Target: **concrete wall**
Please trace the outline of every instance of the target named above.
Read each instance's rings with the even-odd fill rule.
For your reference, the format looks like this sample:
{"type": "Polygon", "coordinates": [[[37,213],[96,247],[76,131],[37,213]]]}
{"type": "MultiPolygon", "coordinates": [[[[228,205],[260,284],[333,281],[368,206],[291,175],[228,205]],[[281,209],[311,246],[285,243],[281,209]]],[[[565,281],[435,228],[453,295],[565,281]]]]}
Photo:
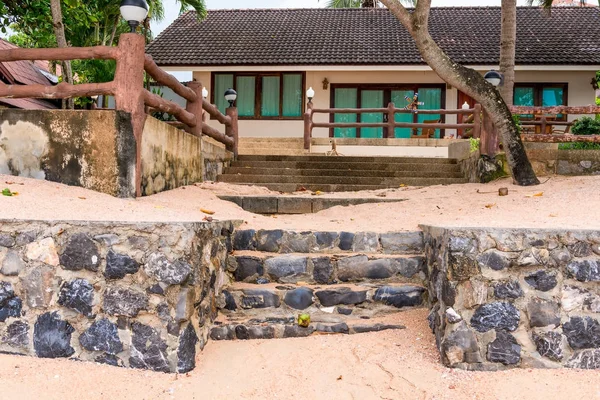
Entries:
{"type": "Polygon", "coordinates": [[[525,145],[528,156],[537,176],[543,176],[556,174],[561,175],[596,175],[600,174],[600,150],[573,150],[559,149],[557,143],[527,143],[526,141],[525,145]]]}
{"type": "MultiPolygon", "coordinates": [[[[327,78],[330,84],[357,83],[385,84],[392,83],[404,84],[421,83],[434,83],[443,84],[442,80],[432,71],[329,71],[307,71],[304,91],[311,86],[315,91],[315,97],[313,101],[315,108],[329,108],[331,85],[326,91],[322,87],[323,78],[327,78]]],[[[592,71],[518,71],[516,73],[516,82],[568,82],[568,105],[574,106],[594,104],[594,92],[589,83],[594,74],[592,71]]],[[[239,125],[240,137],[303,137],[303,120],[264,121],[258,120],[240,120],[239,125]]],[[[445,109],[455,109],[459,107],[457,103],[458,93],[455,88],[447,88],[445,109]]],[[[194,79],[200,81],[211,92],[211,73],[206,71],[196,71],[193,75],[194,79]]],[[[313,137],[329,137],[328,129],[313,129],[313,137]]],[[[314,120],[320,122],[329,122],[328,115],[324,114],[317,114],[314,120]]],[[[451,124],[456,122],[456,116],[447,116],[446,121],[451,124]]],[[[211,120],[211,125],[218,127],[218,122],[211,120]]],[[[229,71],[243,70],[233,68],[229,71]]],[[[577,117],[568,117],[572,120],[577,117]]]]}
{"type": "Polygon", "coordinates": [[[142,195],[148,195],[205,180],[216,180],[216,177],[230,161],[233,153],[226,151],[224,145],[208,137],[199,138],[184,131],[149,116],[145,123],[142,140],[141,156],[142,160],[142,195]]]}
{"type": "Polygon", "coordinates": [[[120,197],[135,197],[135,180],[136,143],[134,138],[129,114],[116,111],[31,110],[3,109],[0,113],[0,173],[48,180],[81,187],[120,197]]]}

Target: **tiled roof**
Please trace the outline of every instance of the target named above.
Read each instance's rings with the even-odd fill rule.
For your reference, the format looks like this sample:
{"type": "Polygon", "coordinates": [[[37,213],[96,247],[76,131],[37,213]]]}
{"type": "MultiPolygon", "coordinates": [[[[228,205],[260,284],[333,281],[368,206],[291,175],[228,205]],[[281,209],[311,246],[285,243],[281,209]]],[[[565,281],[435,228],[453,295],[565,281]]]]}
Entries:
{"type": "MultiPolygon", "coordinates": [[[[413,65],[424,64],[411,37],[397,19],[386,9],[278,9],[210,10],[206,19],[198,24],[194,11],[183,14],[150,43],[147,50],[159,65],[201,66],[238,65],[413,65]]],[[[548,16],[538,8],[518,7],[518,15],[516,63],[531,65],[600,64],[600,8],[558,7],[548,16]]],[[[434,39],[456,62],[467,64],[497,64],[499,57],[501,11],[499,7],[443,7],[430,9],[430,30],[434,39]]]]}
{"type": "MultiPolygon", "coordinates": [[[[23,84],[40,84],[48,86],[53,84],[39,71],[44,68],[47,72],[48,63],[43,61],[16,61],[14,62],[4,62],[0,63],[0,67],[3,67],[2,71],[4,72],[5,77],[10,83],[23,84]]],[[[13,49],[18,47],[0,38],[0,50],[4,50],[13,49]]]]}

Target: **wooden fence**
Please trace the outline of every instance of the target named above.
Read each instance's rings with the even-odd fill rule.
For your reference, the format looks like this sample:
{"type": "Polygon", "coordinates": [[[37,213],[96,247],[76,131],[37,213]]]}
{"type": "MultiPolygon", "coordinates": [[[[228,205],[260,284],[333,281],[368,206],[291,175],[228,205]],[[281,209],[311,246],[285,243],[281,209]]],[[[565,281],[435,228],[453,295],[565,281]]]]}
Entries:
{"type": "Polygon", "coordinates": [[[182,123],[186,131],[197,136],[204,134],[224,144],[237,158],[238,138],[238,116],[236,107],[228,107],[225,116],[213,105],[202,97],[202,83],[192,82],[185,86],[172,76],[159,68],[149,55],[145,55],[145,40],[143,36],[133,33],[128,33],[120,36],[118,48],[104,46],[76,48],[20,49],[0,50],[0,62],[27,60],[53,60],[57,61],[81,59],[114,59],[117,64],[114,80],[110,82],[72,85],[64,82],[55,86],[33,85],[7,85],[0,83],[0,97],[17,98],[41,98],[56,99],[102,95],[115,96],[116,108],[131,114],[134,135],[137,143],[136,188],[138,197],[141,192],[141,139],[146,118],[145,105],[170,114],[182,123]],[[177,94],[186,99],[185,109],[175,103],[150,92],[144,88],[144,70],[159,84],[169,87],[177,94]],[[203,110],[225,126],[225,134],[203,122],[203,110]]]}
{"type": "Polygon", "coordinates": [[[313,128],[347,128],[376,127],[387,128],[387,137],[393,138],[395,128],[430,129],[473,129],[473,137],[480,137],[481,129],[481,107],[478,103],[471,109],[445,110],[447,109],[433,110],[418,110],[418,114],[431,115],[447,115],[452,114],[461,115],[473,115],[473,123],[462,123],[458,124],[442,123],[408,123],[395,121],[395,115],[399,113],[412,113],[412,111],[404,108],[396,108],[394,103],[389,103],[387,108],[340,108],[314,109],[313,104],[309,102],[304,117],[304,149],[310,149],[313,128]],[[386,116],[387,121],[379,123],[366,123],[360,122],[352,123],[330,122],[313,122],[313,116],[319,113],[328,114],[330,115],[342,113],[347,114],[382,113],[386,116]]]}

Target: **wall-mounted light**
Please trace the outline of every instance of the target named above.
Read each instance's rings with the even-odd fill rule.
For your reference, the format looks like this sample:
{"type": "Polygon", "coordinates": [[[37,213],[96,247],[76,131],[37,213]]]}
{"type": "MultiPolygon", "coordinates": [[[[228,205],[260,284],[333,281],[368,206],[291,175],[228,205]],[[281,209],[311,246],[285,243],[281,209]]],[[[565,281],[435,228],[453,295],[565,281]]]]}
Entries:
{"type": "Polygon", "coordinates": [[[128,23],[130,27],[132,33],[134,33],[138,25],[147,17],[149,8],[145,0],[122,0],[120,5],[120,9],[121,15],[128,23]]]}
{"type": "Polygon", "coordinates": [[[237,98],[237,92],[231,88],[230,88],[226,90],[224,94],[225,99],[229,102],[229,106],[232,108],[234,103],[237,98]]]}
{"type": "Polygon", "coordinates": [[[329,82],[327,78],[324,78],[323,82],[322,80],[323,90],[327,90],[328,88],[329,82]]]}
{"type": "Polygon", "coordinates": [[[306,91],[306,95],[308,99],[308,102],[311,103],[313,98],[314,98],[315,94],[315,92],[312,87],[308,87],[310,88],[306,91]]]}
{"type": "Polygon", "coordinates": [[[484,79],[494,86],[497,87],[502,85],[503,83],[503,75],[499,73],[499,72],[492,69],[492,70],[488,71],[484,76],[484,79]]]}

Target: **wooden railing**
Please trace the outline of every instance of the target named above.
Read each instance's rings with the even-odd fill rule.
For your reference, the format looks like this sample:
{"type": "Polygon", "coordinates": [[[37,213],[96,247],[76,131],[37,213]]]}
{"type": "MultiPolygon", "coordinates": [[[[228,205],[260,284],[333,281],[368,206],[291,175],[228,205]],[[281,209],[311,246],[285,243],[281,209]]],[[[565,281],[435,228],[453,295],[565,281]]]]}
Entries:
{"type": "Polygon", "coordinates": [[[141,139],[146,118],[145,105],[170,114],[183,124],[186,131],[197,136],[204,134],[224,144],[237,157],[238,134],[237,109],[233,107],[228,108],[225,115],[202,97],[202,84],[198,82],[190,82],[187,87],[179,82],[174,77],[160,69],[149,55],[145,55],[145,40],[143,36],[133,33],[120,35],[118,48],[104,46],[77,48],[23,49],[0,50],[0,62],[27,60],[53,60],[57,61],[83,59],[114,59],[117,63],[114,80],[110,82],[74,85],[60,82],[57,86],[31,85],[6,85],[0,82],[0,97],[17,98],[38,98],[57,99],[103,95],[115,96],[116,110],[121,110],[131,114],[133,130],[137,145],[136,186],[138,196],[141,192],[141,139]],[[160,84],[170,88],[177,94],[186,99],[185,109],[175,103],[150,92],[144,88],[144,70],[160,84]],[[225,126],[225,134],[203,122],[203,110],[225,126]]]}
{"type": "Polygon", "coordinates": [[[431,115],[446,115],[450,114],[463,115],[473,115],[473,123],[415,123],[395,122],[395,115],[398,113],[412,113],[412,111],[402,108],[396,108],[394,103],[389,103],[387,108],[339,108],[317,109],[313,108],[313,104],[309,102],[304,117],[304,149],[310,149],[313,128],[354,128],[375,127],[388,128],[387,133],[388,137],[394,137],[394,128],[431,129],[473,129],[473,137],[480,138],[481,128],[481,107],[478,103],[471,109],[445,110],[447,109],[433,110],[418,110],[418,114],[431,115]],[[386,115],[387,122],[375,123],[366,123],[360,122],[352,123],[330,122],[313,122],[313,116],[318,113],[329,114],[329,115],[342,113],[347,114],[380,113],[386,115]]]}
{"type": "Polygon", "coordinates": [[[563,121],[548,121],[545,115],[559,115],[557,114],[574,115],[600,114],[600,106],[593,106],[564,106],[542,107],[520,106],[513,106],[509,108],[513,114],[526,115],[540,115],[540,121],[522,121],[522,125],[527,125],[540,126],[540,134],[525,133],[521,134],[522,141],[527,142],[559,143],[574,142],[591,142],[600,143],[600,135],[574,135],[571,133],[564,133],[560,134],[552,133],[546,133],[546,126],[550,125],[565,126],[570,126],[573,122],[563,121]]]}

